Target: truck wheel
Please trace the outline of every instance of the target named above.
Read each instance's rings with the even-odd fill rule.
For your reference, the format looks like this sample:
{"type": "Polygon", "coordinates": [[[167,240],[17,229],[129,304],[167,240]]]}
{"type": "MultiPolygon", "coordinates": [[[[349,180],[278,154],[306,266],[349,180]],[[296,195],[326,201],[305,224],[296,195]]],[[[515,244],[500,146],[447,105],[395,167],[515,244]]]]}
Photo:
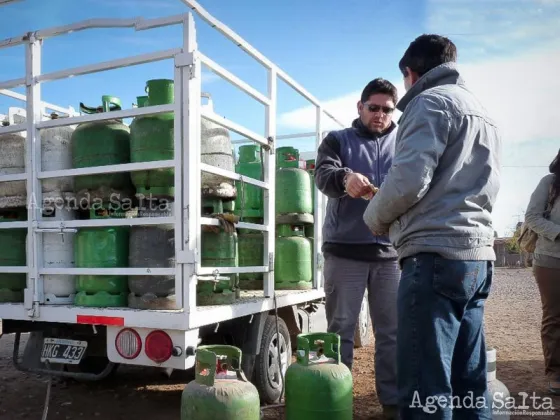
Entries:
{"type": "Polygon", "coordinates": [[[357,348],[363,347],[369,344],[370,340],[369,329],[370,329],[371,321],[369,309],[367,290],[363,297],[361,308],[358,319],[358,322],[356,326],[354,341],[354,347],[357,348]]]}
{"type": "Polygon", "coordinates": [[[275,403],[280,400],[283,388],[282,384],[288,367],[291,362],[291,349],[290,334],[285,322],[282,318],[278,317],[278,323],[279,339],[276,330],[276,317],[273,315],[268,315],[264,327],[259,354],[255,358],[254,383],[258,390],[262,401],[265,403],[275,403]],[[280,354],[280,360],[282,376],[278,373],[277,358],[278,351],[280,354]]]}

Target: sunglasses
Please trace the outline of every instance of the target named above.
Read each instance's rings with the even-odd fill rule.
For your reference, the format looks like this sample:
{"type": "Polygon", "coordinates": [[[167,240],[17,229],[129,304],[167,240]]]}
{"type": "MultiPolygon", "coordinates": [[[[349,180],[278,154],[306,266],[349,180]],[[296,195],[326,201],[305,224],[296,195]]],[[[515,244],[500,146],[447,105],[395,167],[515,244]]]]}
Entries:
{"type": "Polygon", "coordinates": [[[368,104],[366,104],[368,103],[364,104],[368,109],[372,113],[381,111],[386,114],[391,114],[394,110],[395,109],[387,106],[384,106],[368,104]]]}

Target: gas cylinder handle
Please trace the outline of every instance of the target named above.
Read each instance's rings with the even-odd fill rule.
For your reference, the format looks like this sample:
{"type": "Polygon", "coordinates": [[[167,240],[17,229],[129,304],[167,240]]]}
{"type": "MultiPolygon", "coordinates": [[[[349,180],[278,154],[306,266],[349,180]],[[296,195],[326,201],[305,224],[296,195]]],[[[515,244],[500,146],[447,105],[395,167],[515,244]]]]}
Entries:
{"type": "Polygon", "coordinates": [[[240,349],[234,346],[222,345],[209,345],[198,347],[196,352],[195,373],[195,381],[206,386],[214,386],[216,374],[216,365],[221,356],[225,356],[226,363],[231,369],[237,373],[237,378],[244,381],[244,376],[241,371],[241,361],[242,353],[240,349]]]}
{"type": "Polygon", "coordinates": [[[297,337],[297,362],[305,366],[310,365],[309,356],[310,351],[316,351],[322,349],[324,355],[328,358],[333,358],[335,364],[341,364],[341,358],[339,350],[340,348],[340,335],[333,333],[311,333],[307,334],[299,334],[297,337]]]}
{"type": "Polygon", "coordinates": [[[83,102],[80,102],[80,111],[87,114],[92,114],[96,113],[114,111],[122,109],[122,105],[120,99],[116,97],[108,95],[102,95],[102,105],[95,107],[86,106],[83,102]]]}

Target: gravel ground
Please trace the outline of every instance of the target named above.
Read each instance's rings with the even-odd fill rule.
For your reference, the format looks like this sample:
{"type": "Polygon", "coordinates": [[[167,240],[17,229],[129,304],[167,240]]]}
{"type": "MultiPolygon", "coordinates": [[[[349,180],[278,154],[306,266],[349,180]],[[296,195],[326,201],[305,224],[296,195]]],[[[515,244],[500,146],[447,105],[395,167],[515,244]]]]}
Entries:
{"type": "MultiPolygon", "coordinates": [[[[540,298],[530,269],[497,269],[491,297],[487,306],[486,325],[488,343],[497,349],[498,364],[497,369],[498,378],[507,386],[520,406],[521,402],[518,392],[546,396],[546,382],[543,375],[543,363],[539,332],[540,326],[540,298]]],[[[115,378],[104,384],[80,384],[72,381],[58,382],[53,385],[48,419],[117,420],[133,418],[156,418],[160,420],[178,420],[179,416],[181,392],[188,378],[183,372],[175,373],[169,379],[158,370],[127,367],[119,370],[115,378]]],[[[0,341],[0,419],[41,419],[46,388],[46,379],[16,371],[11,364],[12,337],[4,336],[0,341]]],[[[355,401],[355,420],[380,419],[381,414],[374,388],[373,345],[356,351],[355,401]]],[[[266,411],[266,419],[283,419],[282,409],[266,411]]],[[[533,419],[537,418],[560,419],[560,409],[557,414],[550,416],[511,416],[516,419],[533,419]]],[[[560,407],[560,398],[554,396],[553,405],[560,407]]]]}

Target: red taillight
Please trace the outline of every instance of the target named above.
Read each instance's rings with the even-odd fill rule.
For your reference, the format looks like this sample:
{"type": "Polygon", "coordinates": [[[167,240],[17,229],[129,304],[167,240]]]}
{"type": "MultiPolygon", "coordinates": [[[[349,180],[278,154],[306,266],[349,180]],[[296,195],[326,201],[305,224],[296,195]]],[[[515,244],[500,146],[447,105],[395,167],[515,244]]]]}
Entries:
{"type": "Polygon", "coordinates": [[[163,331],[158,330],[152,332],[146,337],[145,344],[145,352],[148,358],[157,363],[162,363],[168,360],[172,355],[173,347],[173,343],[171,339],[168,334],[163,331]]]}
{"type": "Polygon", "coordinates": [[[117,335],[115,339],[115,346],[120,356],[126,359],[133,359],[137,357],[140,353],[142,348],[142,342],[140,337],[138,333],[130,328],[127,328],[120,331],[117,335]]]}

